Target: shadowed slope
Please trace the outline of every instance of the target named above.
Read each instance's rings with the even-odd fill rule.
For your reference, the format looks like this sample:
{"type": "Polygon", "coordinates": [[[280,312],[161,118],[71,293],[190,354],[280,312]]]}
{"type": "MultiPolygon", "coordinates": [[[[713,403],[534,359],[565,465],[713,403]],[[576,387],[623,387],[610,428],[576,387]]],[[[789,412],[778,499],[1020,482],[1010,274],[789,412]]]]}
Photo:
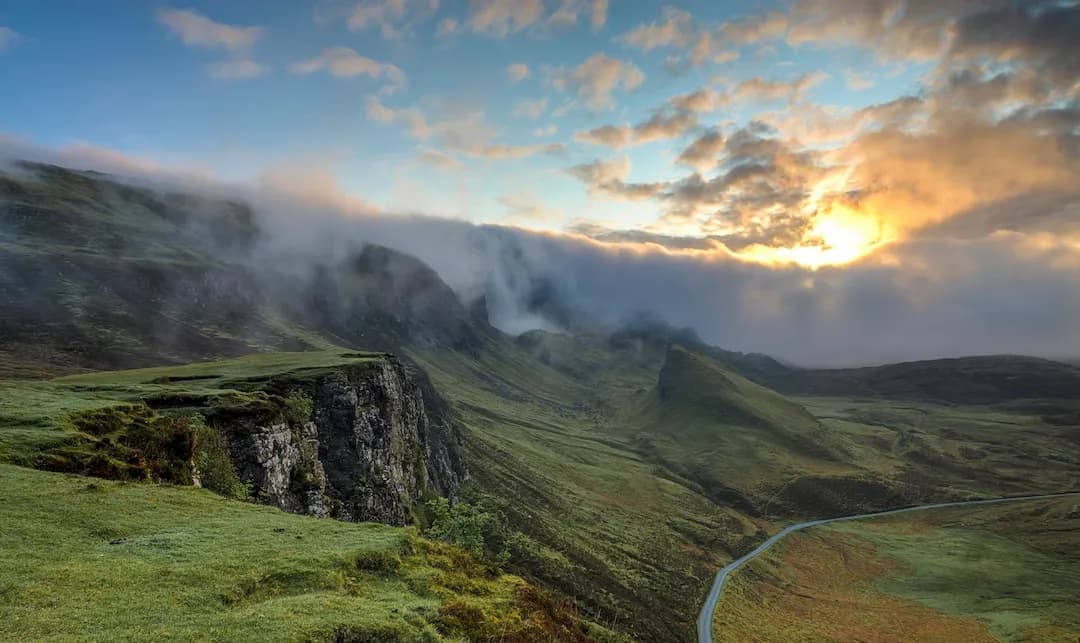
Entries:
{"type": "MultiPolygon", "coordinates": [[[[708,357],[674,345],[669,350],[655,388],[635,412],[643,452],[676,473],[701,485],[707,495],[715,500],[757,514],[786,509],[808,511],[811,507],[785,508],[787,487],[798,480],[796,488],[813,480],[836,479],[848,480],[852,487],[842,494],[855,502],[871,490],[856,489],[860,472],[843,446],[801,405],[741,376],[708,357]]],[[[820,496],[826,492],[820,489],[806,498],[828,510],[832,501],[820,496]]]]}
{"type": "Polygon", "coordinates": [[[237,355],[255,351],[328,349],[340,346],[395,351],[406,345],[472,350],[493,328],[470,312],[432,269],[413,257],[361,241],[327,239],[302,256],[280,250],[269,240],[258,216],[248,205],[227,200],[160,192],[116,182],[103,175],[29,164],[20,173],[0,175],[0,376],[53,374],[88,369],[130,368],[237,355]]]}

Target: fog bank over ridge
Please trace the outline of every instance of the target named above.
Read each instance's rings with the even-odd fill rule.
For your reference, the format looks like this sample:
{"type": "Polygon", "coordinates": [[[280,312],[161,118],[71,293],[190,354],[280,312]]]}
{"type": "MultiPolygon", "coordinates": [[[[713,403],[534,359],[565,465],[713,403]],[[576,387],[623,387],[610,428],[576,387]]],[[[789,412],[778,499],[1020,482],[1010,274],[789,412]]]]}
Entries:
{"type": "Polygon", "coordinates": [[[705,341],[730,349],[763,352],[801,365],[854,365],[959,355],[1013,353],[1059,358],[1080,355],[1080,246],[1069,240],[1080,214],[1078,202],[1034,197],[965,213],[944,226],[884,247],[854,263],[812,270],[792,265],[764,265],[737,259],[723,247],[674,249],[644,241],[601,242],[587,238],[380,210],[341,191],[325,176],[277,170],[245,184],[217,183],[198,171],[180,173],[90,146],[54,151],[5,138],[0,155],[117,174],[139,185],[242,199],[254,206],[265,235],[255,260],[271,261],[278,268],[305,270],[304,264],[349,251],[362,243],[381,244],[418,257],[437,271],[467,304],[484,295],[492,323],[513,334],[536,328],[555,330],[586,320],[613,325],[644,312],[679,326],[693,326],[705,341]],[[1010,222],[990,234],[972,234],[979,221],[1010,222]]]}

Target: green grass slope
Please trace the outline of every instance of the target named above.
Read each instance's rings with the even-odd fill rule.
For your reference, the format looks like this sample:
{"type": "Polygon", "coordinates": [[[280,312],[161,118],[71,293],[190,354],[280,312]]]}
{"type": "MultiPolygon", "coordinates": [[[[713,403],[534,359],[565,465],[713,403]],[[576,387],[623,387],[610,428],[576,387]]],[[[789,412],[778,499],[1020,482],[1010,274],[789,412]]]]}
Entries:
{"type": "Polygon", "coordinates": [[[922,403],[783,396],[744,378],[710,357],[674,346],[667,354],[650,343],[613,344],[592,338],[533,333],[516,341],[491,341],[474,355],[445,351],[413,354],[454,407],[466,431],[466,450],[474,481],[473,497],[505,520],[511,567],[577,598],[589,617],[649,641],[690,640],[698,602],[679,597],[702,597],[716,568],[787,522],[803,516],[820,517],[948,499],[1073,489],[1080,469],[1080,450],[1072,427],[1050,425],[1036,412],[922,403]]]}
{"type": "MultiPolygon", "coordinates": [[[[536,331],[510,339],[463,305],[435,273],[414,258],[373,247],[315,267],[303,278],[253,269],[260,234],[257,216],[243,204],[134,188],[100,175],[36,166],[0,180],[0,378],[50,376],[93,369],[176,364],[162,369],[93,373],[46,381],[0,380],[0,461],[40,466],[46,457],[56,466],[105,452],[112,464],[128,462],[131,427],[170,429],[159,417],[247,404],[284,413],[284,400],[265,388],[266,381],[364,361],[353,349],[395,350],[419,364],[458,416],[473,480],[468,496],[497,518],[488,535],[490,552],[515,572],[576,600],[590,620],[644,641],[691,641],[696,610],[715,569],[796,516],[819,516],[943,499],[1075,488],[1080,464],[1078,370],[1043,360],[982,358],[833,371],[796,370],[766,356],[738,354],[706,346],[691,333],[646,320],[614,333],[594,329],[571,336],[536,331]],[[211,364],[183,365],[191,361],[282,349],[318,351],[291,355],[264,354],[211,364]],[[87,431],[86,418],[100,419],[112,415],[109,432],[87,431]]],[[[204,506],[189,525],[209,528],[230,517],[204,506]]],[[[457,622],[489,622],[466,604],[451,609],[457,622]]],[[[73,479],[23,471],[47,488],[73,479]]],[[[115,487],[131,494],[173,493],[156,487],[115,487]]],[[[430,618],[413,629],[450,632],[430,618]]],[[[261,546],[236,536],[237,547],[261,546]]],[[[221,583],[236,571],[223,568],[221,583]]]]}
{"type": "MultiPolygon", "coordinates": [[[[690,641],[698,604],[716,568],[762,536],[762,527],[735,509],[714,503],[694,486],[640,454],[633,434],[615,420],[615,410],[656,381],[652,364],[640,364],[632,353],[617,354],[595,346],[565,353],[549,365],[536,358],[535,337],[529,342],[493,341],[474,356],[446,350],[415,355],[450,402],[466,430],[466,453],[473,482],[468,496],[498,518],[501,526],[496,548],[506,546],[510,568],[576,599],[587,618],[642,641],[690,641]],[[591,360],[607,368],[586,368],[591,360]]],[[[547,338],[550,345],[576,342],[571,338],[547,338]]]]}
{"type": "MultiPolygon", "coordinates": [[[[784,486],[801,479],[854,477],[859,473],[844,446],[811,414],[798,403],[748,380],[710,358],[677,345],[670,348],[655,387],[626,417],[640,428],[640,449],[670,470],[701,485],[707,494],[719,502],[734,505],[746,511],[763,514],[780,508],[784,486]]],[[[804,511],[813,511],[815,507],[800,507],[804,511]]]]}
{"type": "Polygon", "coordinates": [[[1019,495],[1080,489],[1080,422],[1049,412],[1070,400],[1045,401],[1035,405],[1005,401],[998,405],[959,405],[874,398],[845,398],[795,397],[826,426],[833,438],[842,442],[851,454],[851,459],[892,489],[911,491],[910,501],[986,496],[1019,495]]]}
{"type": "Polygon", "coordinates": [[[502,574],[451,547],[418,538],[411,530],[310,518],[226,499],[199,490],[103,481],[0,465],[4,500],[0,508],[0,640],[222,640],[398,642],[488,640],[526,641],[585,640],[585,630],[570,605],[550,598],[518,578],[502,574]]]}
{"type": "Polygon", "coordinates": [[[1076,641],[1080,634],[1080,612],[1076,608],[1076,596],[1080,594],[1080,557],[1075,546],[1080,535],[1080,504],[1075,497],[1050,500],[936,511],[834,525],[794,534],[733,576],[717,609],[715,631],[718,640],[802,641],[869,640],[972,641],[1076,641]]]}
{"type": "Polygon", "coordinates": [[[46,380],[0,380],[0,461],[40,467],[46,454],[90,458],[106,440],[115,442],[119,436],[102,434],[101,429],[81,420],[92,419],[95,412],[113,410],[122,421],[152,416],[151,407],[189,413],[255,406],[284,410],[283,401],[259,389],[272,377],[311,377],[328,369],[361,365],[384,356],[339,349],[332,351],[255,354],[227,360],[123,371],[106,371],[46,380]]]}

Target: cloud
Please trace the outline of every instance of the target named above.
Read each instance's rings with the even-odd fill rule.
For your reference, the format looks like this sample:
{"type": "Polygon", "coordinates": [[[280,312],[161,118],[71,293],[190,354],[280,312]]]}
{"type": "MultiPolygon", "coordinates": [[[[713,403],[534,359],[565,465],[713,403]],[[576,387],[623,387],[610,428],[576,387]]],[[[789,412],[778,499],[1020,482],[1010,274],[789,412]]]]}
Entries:
{"type": "Polygon", "coordinates": [[[655,49],[677,46],[682,47],[689,47],[696,36],[697,26],[689,12],[670,6],[665,6],[662,10],[662,20],[640,25],[632,30],[618,37],[618,41],[647,53],[655,49]]]}
{"type": "Polygon", "coordinates": [[[867,75],[850,69],[844,71],[846,86],[853,91],[861,91],[869,88],[874,85],[873,79],[867,75]]]}
{"type": "Polygon", "coordinates": [[[697,120],[692,113],[681,111],[671,113],[661,110],[656,112],[648,119],[632,127],[627,125],[623,126],[607,125],[574,134],[575,140],[588,143],[616,148],[679,137],[698,125],[697,120]]]}
{"type": "Polygon", "coordinates": [[[574,139],[578,141],[598,145],[603,145],[614,148],[619,148],[627,145],[631,143],[633,129],[628,125],[623,126],[609,125],[605,125],[582,132],[578,132],[574,134],[574,139]]]}
{"type": "Polygon", "coordinates": [[[176,164],[166,165],[149,157],[133,155],[79,140],[59,147],[43,147],[26,138],[0,132],[0,173],[13,161],[25,161],[57,165],[78,170],[91,170],[140,178],[160,178],[181,186],[197,185],[201,189],[213,182],[213,175],[205,168],[192,164],[176,164]]]}
{"type": "Polygon", "coordinates": [[[607,161],[599,160],[574,166],[566,170],[570,175],[585,183],[590,193],[598,195],[633,201],[649,199],[658,195],[665,185],[661,183],[629,183],[625,180],[629,177],[631,167],[629,157],[624,156],[607,161]]]}
{"type": "Polygon", "coordinates": [[[619,42],[647,53],[655,49],[673,49],[682,53],[669,59],[670,66],[676,69],[687,63],[695,67],[710,61],[716,64],[722,64],[739,58],[738,47],[780,37],[787,28],[786,18],[778,12],[755,14],[720,24],[714,27],[700,23],[687,11],[666,5],[661,11],[661,20],[640,25],[617,38],[619,42]]]}
{"type": "Polygon", "coordinates": [[[512,113],[514,117],[535,120],[540,118],[547,109],[548,103],[548,98],[542,98],[540,99],[527,99],[518,101],[513,109],[512,113]]]}
{"type": "Polygon", "coordinates": [[[266,71],[265,67],[253,60],[244,58],[229,60],[212,63],[208,66],[208,70],[211,76],[219,79],[228,80],[237,80],[252,79],[265,75],[266,71]]]}
{"type": "Polygon", "coordinates": [[[408,82],[405,72],[393,64],[380,62],[360,55],[355,51],[346,47],[332,47],[323,51],[319,56],[290,65],[289,70],[296,74],[306,75],[325,70],[332,75],[339,78],[351,78],[359,76],[365,76],[375,79],[385,79],[390,82],[392,86],[399,87],[408,82]]]}
{"type": "Polygon", "coordinates": [[[710,129],[696,139],[680,153],[677,159],[678,163],[689,166],[700,172],[707,172],[718,166],[721,152],[725,149],[726,139],[721,131],[717,129],[710,129]]]}
{"type": "Polygon", "coordinates": [[[369,96],[366,101],[366,112],[369,119],[385,125],[394,125],[404,128],[411,138],[421,141],[436,141],[448,150],[474,158],[493,160],[517,160],[539,155],[557,155],[565,152],[565,146],[558,143],[550,143],[523,145],[512,145],[500,142],[496,130],[487,122],[483,112],[451,106],[438,105],[432,110],[436,112],[435,118],[430,118],[420,109],[415,107],[401,108],[392,108],[385,105],[375,96],[369,96]]]}
{"type": "Polygon", "coordinates": [[[669,102],[676,108],[685,111],[701,113],[706,113],[715,111],[727,102],[727,99],[721,96],[713,90],[708,88],[702,88],[691,93],[674,96],[669,102]]]}
{"type": "Polygon", "coordinates": [[[1080,29],[1080,4],[1034,0],[1025,4],[1007,4],[969,13],[958,19],[951,27],[952,36],[948,56],[951,60],[981,58],[990,59],[1000,63],[1023,64],[1049,74],[1055,83],[1064,84],[1073,83],[1074,95],[1080,76],[1080,48],[1077,44],[1077,34],[1080,29]]]}
{"type": "MultiPolygon", "coordinates": [[[[1005,122],[972,120],[970,115],[941,114],[933,116],[930,125],[918,135],[892,128],[865,133],[837,154],[837,160],[852,161],[851,183],[861,188],[857,201],[862,210],[903,233],[947,219],[959,213],[1028,194],[1045,193],[1080,195],[1080,159],[1056,142],[1053,135],[1030,118],[1018,118],[1005,122]]],[[[1079,113],[1071,118],[1074,127],[1080,123],[1079,113]]]]}
{"type": "Polygon", "coordinates": [[[722,23],[717,28],[716,41],[727,46],[739,46],[765,42],[783,37],[789,27],[789,18],[779,11],[771,11],[760,14],[753,14],[722,23]]]}
{"type": "Polygon", "coordinates": [[[697,118],[692,114],[681,112],[667,113],[662,110],[656,112],[647,120],[637,124],[634,128],[634,142],[643,143],[679,137],[697,125],[697,118]]]}
{"type": "Polygon", "coordinates": [[[467,25],[472,32],[501,38],[521,31],[539,22],[544,14],[544,5],[542,0],[470,0],[471,13],[467,25]]]}
{"type": "Polygon", "coordinates": [[[828,77],[820,72],[805,74],[791,80],[774,80],[757,77],[748,78],[730,85],[723,91],[717,91],[708,87],[701,88],[691,93],[676,95],[669,100],[669,104],[681,111],[700,113],[710,113],[726,107],[741,103],[783,101],[793,104],[804,99],[808,91],[828,77]]]}
{"type": "Polygon", "coordinates": [[[395,125],[405,128],[412,138],[419,140],[428,140],[436,133],[420,110],[415,108],[392,108],[385,106],[376,96],[370,96],[365,100],[367,118],[384,125],[395,125]]]}
{"type": "Polygon", "coordinates": [[[498,197],[498,203],[505,208],[505,214],[499,221],[504,224],[528,227],[536,227],[540,224],[546,226],[561,222],[565,217],[563,213],[548,207],[532,195],[524,194],[509,194],[498,197]]]}
{"type": "MultiPolygon", "coordinates": [[[[643,173],[637,177],[627,156],[578,163],[566,171],[595,199],[636,201],[619,207],[657,215],[643,230],[576,229],[591,240],[426,220],[415,227],[368,220],[353,232],[384,240],[431,262],[464,294],[511,282],[503,254],[520,250],[530,258],[524,271],[563,283],[569,298],[613,319],[642,307],[663,309],[673,322],[697,325],[707,337],[736,348],[761,348],[801,361],[907,358],[953,352],[1004,351],[1080,354],[1080,75],[1075,37],[1079,4],[1054,0],[880,0],[790,0],[791,12],[756,14],[709,26],[676,9],[619,37],[623,45],[671,54],[682,69],[738,54],[745,46],[858,47],[846,56],[896,61],[895,68],[919,73],[906,95],[863,107],[812,103],[822,76],[720,79],[676,97],[638,120],[635,112],[574,136],[575,140],[619,149],[651,140],[680,139],[643,173]]],[[[428,99],[398,107],[374,95],[365,104],[370,120],[399,128],[420,145],[416,160],[446,170],[460,168],[463,160],[503,161],[564,152],[559,143],[520,144],[522,136],[553,136],[553,127],[531,122],[519,132],[501,132],[477,107],[428,99]]],[[[578,104],[596,110],[614,107],[616,95],[644,85],[644,71],[600,52],[574,69],[531,68],[564,95],[550,105],[543,99],[519,102],[518,117],[560,116],[578,104]]],[[[552,0],[526,25],[511,17],[485,24],[481,34],[537,34],[589,18],[590,2],[552,0]]],[[[513,221],[548,220],[544,203],[511,194],[499,202],[513,221]]],[[[159,169],[85,145],[64,155],[151,173],[159,169]]],[[[339,61],[344,74],[391,78],[385,66],[348,50],[339,61]]],[[[336,72],[332,55],[303,62],[299,73],[336,72]]],[[[502,320],[529,313],[503,290],[502,320]]],[[[861,66],[841,78],[857,89],[867,80],[861,66]]],[[[463,24],[448,18],[447,34],[472,29],[472,13],[463,24]]],[[[248,60],[244,46],[212,45],[232,50],[235,63],[248,60]]],[[[314,199],[334,186],[326,180],[304,198],[314,199]]],[[[338,194],[333,207],[354,207],[338,194]]],[[[509,5],[490,10],[511,16],[509,5]]]]}
{"type": "Polygon", "coordinates": [[[602,53],[596,53],[571,71],[558,74],[555,79],[555,86],[559,89],[568,88],[576,90],[578,96],[590,110],[598,111],[612,106],[612,95],[616,90],[631,91],[638,89],[645,82],[645,73],[634,64],[609,57],[602,53]]]}
{"type": "Polygon", "coordinates": [[[19,34],[10,28],[4,26],[0,26],[0,53],[2,53],[13,47],[19,41],[19,34]]]}
{"type": "MultiPolygon", "coordinates": [[[[826,176],[827,171],[816,152],[794,149],[774,136],[772,131],[760,124],[752,124],[733,133],[723,141],[722,152],[712,165],[722,168],[716,176],[706,179],[696,172],[681,180],[667,184],[660,193],[668,208],[667,216],[676,220],[693,220],[696,226],[710,234],[721,233],[741,237],[745,243],[762,243],[775,246],[787,246],[799,241],[810,226],[811,218],[803,206],[809,197],[810,188],[826,176]]],[[[703,156],[694,160],[704,165],[708,157],[703,155],[717,146],[716,141],[707,139],[697,151],[703,156]]]]}
{"type": "Polygon", "coordinates": [[[608,9],[608,0],[592,0],[591,5],[591,16],[590,23],[593,31],[598,31],[604,27],[607,21],[608,9]]]}
{"type": "Polygon", "coordinates": [[[377,28],[383,38],[390,40],[399,39],[417,23],[431,17],[439,8],[439,0],[363,0],[355,5],[349,14],[346,23],[349,30],[356,31],[377,28]]]}
{"type": "MultiPolygon", "coordinates": [[[[1080,200],[1012,201],[965,212],[977,224],[903,240],[848,265],[811,270],[790,264],[766,265],[746,261],[726,248],[723,235],[694,240],[648,231],[607,231],[577,226],[577,232],[607,239],[601,240],[383,211],[345,193],[330,175],[285,169],[249,186],[224,186],[207,177],[182,182],[183,189],[251,201],[262,235],[250,261],[255,273],[271,282],[313,270],[329,258],[343,257],[364,242],[381,244],[415,256],[432,266],[466,303],[485,295],[493,322],[511,332],[559,326],[535,307],[535,284],[544,283],[559,307],[593,323],[618,323],[649,311],[678,326],[694,326],[706,341],[732,350],[759,351],[805,365],[853,365],[970,354],[1013,353],[1060,357],[1080,354],[1080,241],[1074,232],[1080,200]],[[1018,209],[1040,214],[1037,229],[1017,220],[1018,209]],[[986,228],[1002,228],[1004,221],[1014,228],[985,235],[986,228]]],[[[50,150],[0,137],[0,158],[26,158],[84,168],[141,175],[139,183],[175,193],[178,174],[159,165],[98,148],[50,150]]],[[[548,217],[542,202],[516,193],[499,201],[507,211],[548,217]]],[[[630,164],[621,160],[598,172],[609,180],[626,181],[630,164]]],[[[766,133],[761,131],[732,147],[743,151],[766,133]]]]}
{"type": "Polygon", "coordinates": [[[819,72],[814,72],[802,75],[790,81],[777,81],[755,77],[739,82],[726,97],[727,102],[743,102],[754,101],[763,102],[779,100],[784,100],[790,103],[796,102],[805,96],[806,92],[827,78],[826,74],[819,72]]]}
{"type": "Polygon", "coordinates": [[[455,35],[461,32],[461,26],[458,20],[451,18],[445,18],[439,22],[436,32],[437,37],[447,37],[455,35]]]}
{"type": "Polygon", "coordinates": [[[528,65],[521,63],[509,64],[506,71],[511,84],[516,84],[530,77],[530,70],[528,65]]]}
{"type": "Polygon", "coordinates": [[[557,155],[565,152],[565,145],[558,143],[549,143],[545,144],[519,145],[492,144],[469,147],[464,150],[465,153],[479,158],[490,159],[522,159],[538,155],[557,155]]]}
{"type": "Polygon", "coordinates": [[[880,59],[896,61],[944,61],[952,63],[982,58],[1004,63],[1019,63],[1041,68],[1058,82],[1075,79],[1080,72],[1080,56],[1076,53],[1075,34],[1080,25],[1080,4],[1055,0],[1028,0],[1024,2],[1005,0],[949,0],[907,0],[901,4],[893,0],[798,0],[791,9],[786,41],[793,46],[810,45],[825,47],[861,47],[875,52],[880,59]]]}
{"type": "Polygon", "coordinates": [[[717,65],[735,61],[740,58],[739,52],[734,50],[725,50],[714,53],[711,60],[717,65]]]}
{"type": "Polygon", "coordinates": [[[197,47],[237,50],[251,48],[265,33],[265,28],[258,26],[239,27],[216,22],[194,11],[163,8],[157,12],[157,20],[179,37],[184,44],[197,47]]]}
{"type": "MultiPolygon", "coordinates": [[[[497,226],[476,226],[460,221],[356,211],[344,217],[277,191],[262,194],[257,210],[266,222],[269,239],[278,239],[295,258],[343,255],[340,248],[359,238],[415,255],[433,267],[465,301],[484,295],[493,321],[510,332],[559,326],[534,308],[534,284],[544,283],[560,308],[572,310],[591,322],[619,323],[649,310],[677,326],[693,326],[706,341],[734,350],[764,352],[796,363],[812,365],[856,365],[908,359],[1006,352],[1053,356],[1080,355],[1080,255],[1064,243],[1012,235],[961,241],[947,239],[917,240],[891,246],[887,255],[868,258],[844,268],[803,269],[796,266],[765,266],[740,260],[718,242],[703,243],[645,234],[605,242],[497,226]],[[307,212],[302,222],[286,213],[307,212]]],[[[510,214],[550,216],[543,204],[525,195],[508,195],[499,200],[510,214]]]]}
{"type": "MultiPolygon", "coordinates": [[[[956,229],[947,222],[961,219],[969,232],[977,222],[985,224],[984,236],[1005,230],[1027,234],[1051,224],[1060,233],[1067,217],[1035,213],[1080,201],[1080,110],[1058,102],[1072,89],[1047,87],[1047,76],[1016,69],[1001,73],[992,68],[982,73],[969,69],[946,76],[934,71],[919,96],[901,98],[858,110],[825,108],[804,102],[805,89],[816,81],[810,76],[782,83],[750,78],[724,94],[705,90],[671,99],[688,114],[735,100],[785,99],[795,107],[763,117],[725,136],[720,129],[709,130],[680,153],[676,161],[695,170],[681,179],[635,185],[627,183],[628,166],[612,162],[588,164],[570,170],[593,193],[655,201],[664,214],[656,225],[662,230],[686,230],[722,238],[727,248],[764,262],[798,261],[815,267],[831,262],[848,262],[906,239],[956,229]],[[998,212],[1007,203],[1016,216],[980,218],[970,213],[998,212]]],[[[630,128],[613,126],[588,132],[585,137],[617,147],[631,141],[630,128]]]]}
{"type": "MultiPolygon", "coordinates": [[[[723,46],[784,40],[793,46],[857,46],[876,52],[879,57],[933,62],[911,95],[860,108],[810,103],[810,90],[826,77],[812,73],[791,79],[748,78],[735,81],[714,80],[713,86],[672,97],[667,104],[678,114],[704,114],[744,104],[768,104],[773,111],[758,111],[750,122],[706,130],[680,152],[674,161],[693,170],[681,178],[630,184],[628,160],[618,159],[577,165],[569,170],[593,195],[651,201],[661,213],[653,233],[708,235],[742,257],[768,263],[797,262],[812,266],[855,261],[911,239],[978,229],[981,235],[1062,233],[1080,195],[1080,61],[1073,34],[1080,18],[1080,4],[1041,0],[1021,4],[992,0],[923,1],[892,2],[796,0],[790,13],[758,14],[708,28],[680,9],[666,9],[661,21],[642,25],[619,38],[623,43],[643,49],[676,48],[692,60],[723,46]]],[[[610,124],[575,134],[575,140],[617,148],[633,145],[637,137],[637,126],[610,124]]],[[[865,89],[869,79],[849,69],[848,85],[865,89]]]]}
{"type": "Polygon", "coordinates": [[[537,32],[547,35],[552,32],[564,30],[576,26],[583,15],[590,26],[591,30],[595,32],[603,28],[607,20],[608,0],[558,0],[558,3],[552,13],[536,25],[537,32]]]}
{"type": "Polygon", "coordinates": [[[932,60],[940,54],[945,43],[946,29],[957,12],[973,8],[978,4],[978,0],[908,0],[902,4],[892,0],[798,0],[788,16],[789,26],[785,41],[794,46],[810,44],[827,47],[858,46],[875,49],[883,59],[932,60]]]}
{"type": "Polygon", "coordinates": [[[441,151],[429,149],[422,152],[419,157],[419,161],[445,171],[455,171],[461,169],[462,165],[461,161],[441,151]]]}

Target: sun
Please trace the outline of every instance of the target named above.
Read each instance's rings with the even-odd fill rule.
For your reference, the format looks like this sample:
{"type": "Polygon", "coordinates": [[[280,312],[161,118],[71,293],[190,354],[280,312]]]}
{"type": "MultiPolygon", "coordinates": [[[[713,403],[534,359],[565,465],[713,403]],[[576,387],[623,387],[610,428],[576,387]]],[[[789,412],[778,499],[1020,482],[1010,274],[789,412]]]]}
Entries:
{"type": "Polygon", "coordinates": [[[799,243],[786,247],[755,245],[744,249],[737,254],[744,259],[772,265],[795,264],[815,270],[824,266],[846,264],[858,260],[889,240],[891,236],[876,217],[842,204],[832,204],[828,210],[815,216],[809,228],[799,243]]]}
{"type": "Polygon", "coordinates": [[[865,255],[884,240],[882,227],[876,218],[842,205],[836,205],[828,212],[816,218],[807,237],[812,242],[820,242],[820,262],[828,264],[840,264],[849,263],[865,255]]]}

